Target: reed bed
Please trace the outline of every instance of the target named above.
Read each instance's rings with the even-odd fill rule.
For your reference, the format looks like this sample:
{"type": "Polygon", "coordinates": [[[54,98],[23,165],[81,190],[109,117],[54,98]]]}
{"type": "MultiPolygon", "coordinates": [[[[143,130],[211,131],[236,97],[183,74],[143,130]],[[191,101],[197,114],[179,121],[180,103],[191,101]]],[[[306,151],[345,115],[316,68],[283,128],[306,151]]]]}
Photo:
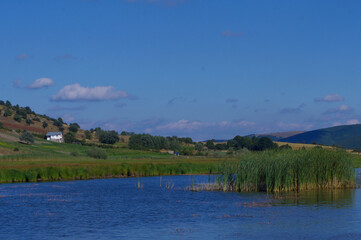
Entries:
{"type": "Polygon", "coordinates": [[[220,175],[214,188],[219,190],[241,192],[257,192],[261,191],[274,192],[281,192],[298,191],[314,189],[355,188],[355,176],[352,159],[352,155],[344,151],[339,150],[313,149],[311,150],[298,150],[268,151],[244,155],[238,163],[234,164],[227,163],[220,166],[218,170],[220,175]]]}

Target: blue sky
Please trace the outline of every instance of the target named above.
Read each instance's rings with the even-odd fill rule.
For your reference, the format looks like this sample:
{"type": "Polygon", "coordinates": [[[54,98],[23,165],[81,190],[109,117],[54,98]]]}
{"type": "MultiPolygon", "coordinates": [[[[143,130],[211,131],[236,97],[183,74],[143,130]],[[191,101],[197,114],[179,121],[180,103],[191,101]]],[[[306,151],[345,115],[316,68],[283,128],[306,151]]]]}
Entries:
{"type": "Polygon", "coordinates": [[[359,123],[361,119],[359,95],[361,75],[361,1],[306,1],[176,0],[57,0],[51,1],[5,0],[0,2],[0,75],[1,79],[0,98],[22,106],[29,106],[37,112],[54,117],[62,117],[67,123],[76,122],[86,129],[99,126],[105,129],[145,132],[155,135],[168,135],[189,136],[197,140],[212,138],[222,139],[240,135],[299,130],[308,130],[338,125],[359,123]]]}

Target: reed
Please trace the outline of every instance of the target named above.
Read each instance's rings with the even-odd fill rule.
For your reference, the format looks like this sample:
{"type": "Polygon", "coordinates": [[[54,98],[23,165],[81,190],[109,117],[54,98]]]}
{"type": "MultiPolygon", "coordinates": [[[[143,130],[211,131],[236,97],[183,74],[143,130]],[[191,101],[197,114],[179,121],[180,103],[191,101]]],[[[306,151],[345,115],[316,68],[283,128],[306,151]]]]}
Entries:
{"type": "Polygon", "coordinates": [[[355,187],[355,177],[352,159],[352,155],[344,151],[340,150],[313,149],[311,150],[300,150],[294,151],[290,150],[276,151],[268,151],[244,155],[237,164],[232,164],[229,163],[221,165],[218,170],[220,176],[218,180],[216,189],[221,189],[225,191],[253,192],[256,191],[279,192],[297,191],[315,189],[324,189],[351,188],[355,187]]]}

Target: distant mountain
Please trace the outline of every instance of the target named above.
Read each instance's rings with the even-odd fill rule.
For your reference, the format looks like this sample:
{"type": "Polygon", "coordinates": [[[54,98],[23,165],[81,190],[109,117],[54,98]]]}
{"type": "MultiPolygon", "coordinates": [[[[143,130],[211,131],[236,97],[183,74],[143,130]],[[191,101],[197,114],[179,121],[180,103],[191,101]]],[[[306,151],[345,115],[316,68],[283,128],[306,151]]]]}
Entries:
{"type": "Polygon", "coordinates": [[[284,142],[297,143],[304,143],[309,144],[314,143],[326,145],[336,145],[350,149],[357,148],[355,147],[361,148],[361,124],[356,124],[354,125],[346,125],[327,128],[310,131],[299,134],[294,135],[286,138],[279,139],[278,141],[284,142]]]}
{"type": "MultiPolygon", "coordinates": [[[[292,131],[290,132],[278,132],[274,133],[256,134],[252,134],[244,136],[242,137],[247,137],[251,138],[256,137],[267,137],[271,139],[273,141],[277,141],[284,138],[292,136],[298,134],[306,132],[304,131],[292,131]]],[[[228,141],[228,140],[232,140],[233,138],[231,139],[215,139],[215,142],[218,143],[224,143],[228,141]]],[[[205,140],[201,142],[206,142],[209,140],[205,140]]]]}
{"type": "Polygon", "coordinates": [[[277,141],[281,139],[286,138],[299,134],[306,132],[304,131],[292,131],[290,132],[281,132],[271,133],[261,134],[257,134],[254,136],[261,137],[267,137],[274,141],[277,141]]]}

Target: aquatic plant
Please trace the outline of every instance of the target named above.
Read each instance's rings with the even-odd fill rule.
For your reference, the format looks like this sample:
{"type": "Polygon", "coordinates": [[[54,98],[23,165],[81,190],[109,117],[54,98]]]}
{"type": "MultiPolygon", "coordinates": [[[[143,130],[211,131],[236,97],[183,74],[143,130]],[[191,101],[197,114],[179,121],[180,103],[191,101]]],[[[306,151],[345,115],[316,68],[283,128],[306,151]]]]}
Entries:
{"type": "Polygon", "coordinates": [[[216,188],[226,191],[236,191],[245,192],[262,191],[273,192],[296,191],[314,189],[345,188],[355,187],[355,178],[352,160],[352,155],[344,151],[340,150],[313,149],[311,150],[300,150],[294,151],[290,150],[276,151],[268,151],[244,155],[237,164],[226,164],[220,165],[218,172],[221,174],[218,180],[216,188]]]}

